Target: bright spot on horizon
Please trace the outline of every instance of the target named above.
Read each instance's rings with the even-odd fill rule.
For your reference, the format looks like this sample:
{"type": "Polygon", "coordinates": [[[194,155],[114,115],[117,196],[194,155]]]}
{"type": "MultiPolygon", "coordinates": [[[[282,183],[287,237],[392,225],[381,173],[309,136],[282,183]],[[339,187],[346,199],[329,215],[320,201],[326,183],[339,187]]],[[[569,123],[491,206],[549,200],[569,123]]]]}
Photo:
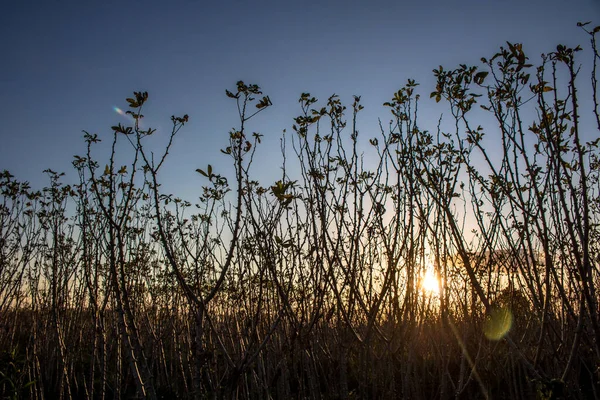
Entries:
{"type": "Polygon", "coordinates": [[[429,268],[423,276],[422,276],[420,285],[422,290],[427,294],[434,295],[439,295],[440,291],[440,282],[434,271],[429,268]]]}

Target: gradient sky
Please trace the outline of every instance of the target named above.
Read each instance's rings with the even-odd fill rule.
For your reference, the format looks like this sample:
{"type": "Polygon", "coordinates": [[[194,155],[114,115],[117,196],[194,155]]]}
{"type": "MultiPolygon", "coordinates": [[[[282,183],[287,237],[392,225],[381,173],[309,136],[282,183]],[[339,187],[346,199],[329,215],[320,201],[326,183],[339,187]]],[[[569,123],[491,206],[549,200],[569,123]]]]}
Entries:
{"type": "MultiPolygon", "coordinates": [[[[194,170],[212,163],[217,169],[230,161],[217,150],[226,146],[228,130],[238,125],[235,104],[223,94],[225,89],[233,89],[237,80],[258,84],[275,104],[249,127],[266,135],[256,171],[274,172],[280,163],[279,138],[286,127],[291,133],[292,118],[300,112],[297,100],[301,92],[309,92],[323,101],[334,92],[350,105],[353,94],[361,95],[366,108],[362,118],[364,139],[377,135],[378,119],[389,120],[389,112],[380,105],[411,77],[421,83],[420,92],[425,99],[434,88],[431,70],[441,64],[450,69],[461,63],[477,63],[482,56],[491,57],[506,41],[523,43],[526,53],[537,63],[540,53],[554,50],[557,43],[588,46],[588,37],[575,25],[579,20],[600,23],[600,0],[536,0],[302,1],[204,1],[22,0],[0,3],[0,170],[8,169],[20,180],[29,180],[36,189],[49,182],[41,171],[47,168],[68,173],[67,181],[73,182],[72,155],[85,153],[82,129],[110,140],[110,126],[128,121],[114,111],[114,106],[126,109],[125,99],[135,90],[149,91],[150,101],[145,110],[146,124],[160,129],[157,137],[152,139],[157,148],[165,141],[171,115],[190,114],[190,123],[180,132],[161,178],[166,190],[193,200],[200,192],[196,188],[205,183],[194,170]]],[[[424,99],[420,109],[434,122],[425,129],[434,129],[439,113],[434,103],[424,99]]]]}

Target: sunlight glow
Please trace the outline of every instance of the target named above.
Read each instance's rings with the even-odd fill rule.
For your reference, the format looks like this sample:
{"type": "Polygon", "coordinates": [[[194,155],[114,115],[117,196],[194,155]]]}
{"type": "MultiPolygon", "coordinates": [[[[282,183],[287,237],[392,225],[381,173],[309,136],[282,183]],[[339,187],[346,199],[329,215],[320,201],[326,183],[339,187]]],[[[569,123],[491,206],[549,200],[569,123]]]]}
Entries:
{"type": "Polygon", "coordinates": [[[423,292],[427,294],[434,295],[438,295],[440,292],[440,282],[434,271],[429,268],[423,276],[422,276],[420,285],[423,292]]]}

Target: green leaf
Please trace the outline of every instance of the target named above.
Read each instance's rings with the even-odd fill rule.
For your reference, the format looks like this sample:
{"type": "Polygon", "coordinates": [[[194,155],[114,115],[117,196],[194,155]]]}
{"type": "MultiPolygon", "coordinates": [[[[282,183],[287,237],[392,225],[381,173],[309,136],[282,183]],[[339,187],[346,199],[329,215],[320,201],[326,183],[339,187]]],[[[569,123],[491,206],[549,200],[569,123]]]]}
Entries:
{"type": "Polygon", "coordinates": [[[206,177],[208,177],[208,174],[204,171],[200,169],[196,169],[196,173],[197,172],[206,177]]]}
{"type": "Polygon", "coordinates": [[[23,389],[26,389],[31,386],[35,384],[35,380],[34,380],[32,381],[31,381],[27,383],[23,386],[23,389]]]}

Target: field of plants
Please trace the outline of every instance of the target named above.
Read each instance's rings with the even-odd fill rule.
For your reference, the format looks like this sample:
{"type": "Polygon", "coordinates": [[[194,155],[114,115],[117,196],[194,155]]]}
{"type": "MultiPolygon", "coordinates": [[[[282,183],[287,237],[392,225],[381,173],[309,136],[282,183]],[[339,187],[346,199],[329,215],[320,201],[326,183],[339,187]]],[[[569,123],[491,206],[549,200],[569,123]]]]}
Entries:
{"type": "Polygon", "coordinates": [[[258,86],[240,82],[225,93],[239,112],[238,126],[225,136],[221,155],[231,161],[231,175],[205,164],[196,170],[205,182],[198,199],[183,199],[162,191],[160,173],[181,130],[192,116],[172,117],[172,132],[162,153],[148,150],[147,137],[155,132],[141,123],[144,105],[152,99],[143,91],[127,99],[132,125],[114,125],[109,135],[84,134],[88,151],[72,160],[79,181],[65,184],[63,174],[47,169],[50,184],[39,191],[5,171],[0,173],[0,395],[11,399],[230,398],[249,399],[475,399],[600,399],[600,175],[597,34],[600,29],[580,24],[589,42],[584,50],[560,45],[533,61],[519,44],[509,43],[477,66],[433,70],[438,85],[419,99],[420,86],[411,79],[387,101],[385,120],[365,137],[356,129],[363,107],[358,96],[347,106],[335,95],[323,101],[302,92],[297,116],[281,141],[281,178],[274,182],[258,182],[256,152],[266,138],[248,128],[249,121],[267,117],[272,102],[258,86]],[[435,131],[422,130],[419,110],[437,101],[448,108],[435,131]],[[100,139],[112,149],[108,157],[96,157],[100,139]]]}

